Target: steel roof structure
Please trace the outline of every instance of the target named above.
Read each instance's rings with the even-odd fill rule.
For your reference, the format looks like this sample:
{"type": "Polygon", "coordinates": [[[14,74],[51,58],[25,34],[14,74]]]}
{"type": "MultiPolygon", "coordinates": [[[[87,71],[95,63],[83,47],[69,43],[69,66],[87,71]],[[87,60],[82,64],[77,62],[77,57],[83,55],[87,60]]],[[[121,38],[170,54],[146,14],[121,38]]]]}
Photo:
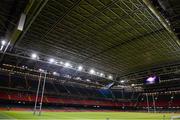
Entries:
{"type": "Polygon", "coordinates": [[[10,41],[10,45],[6,52],[13,52],[14,49],[18,49],[29,50],[48,55],[64,59],[70,61],[113,74],[117,74],[121,76],[151,67],[162,65],[169,63],[176,62],[180,59],[180,46],[178,28],[179,4],[176,0],[167,0],[171,4],[170,9],[162,9],[161,4],[154,0],[2,0],[0,6],[1,11],[0,14],[0,32],[1,38],[10,41]],[[23,31],[16,30],[21,13],[26,13],[26,22],[23,31]]]}

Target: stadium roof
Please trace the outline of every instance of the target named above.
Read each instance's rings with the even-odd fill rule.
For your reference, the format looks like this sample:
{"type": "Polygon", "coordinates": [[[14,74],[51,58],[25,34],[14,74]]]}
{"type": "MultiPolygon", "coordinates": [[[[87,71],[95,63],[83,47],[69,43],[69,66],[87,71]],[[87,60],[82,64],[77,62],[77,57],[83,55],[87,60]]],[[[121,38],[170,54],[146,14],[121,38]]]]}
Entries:
{"type": "Polygon", "coordinates": [[[11,46],[15,48],[21,48],[25,50],[30,50],[65,59],[73,62],[91,67],[111,73],[122,75],[142,69],[155,66],[160,64],[164,64],[178,61],[180,58],[179,49],[180,51],[180,43],[178,37],[179,22],[177,22],[179,14],[179,9],[177,0],[167,0],[171,4],[170,9],[160,9],[154,10],[158,6],[155,0],[151,2],[147,0],[71,0],[45,0],[41,1],[37,0],[2,0],[0,6],[1,11],[0,14],[0,32],[1,38],[10,39],[11,41],[11,46]],[[27,15],[26,23],[22,32],[16,30],[17,24],[22,11],[27,15]],[[170,10],[172,14],[165,14],[163,18],[163,12],[168,13],[170,10]]]}

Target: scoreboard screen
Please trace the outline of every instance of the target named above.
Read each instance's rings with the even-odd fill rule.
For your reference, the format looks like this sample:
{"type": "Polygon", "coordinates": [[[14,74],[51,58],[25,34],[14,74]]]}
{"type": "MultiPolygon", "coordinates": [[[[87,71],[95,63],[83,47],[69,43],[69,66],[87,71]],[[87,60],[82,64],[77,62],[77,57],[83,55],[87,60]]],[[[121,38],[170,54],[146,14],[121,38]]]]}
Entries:
{"type": "Polygon", "coordinates": [[[149,77],[145,80],[145,84],[154,84],[159,83],[159,77],[154,75],[155,76],[151,76],[149,77]]]}

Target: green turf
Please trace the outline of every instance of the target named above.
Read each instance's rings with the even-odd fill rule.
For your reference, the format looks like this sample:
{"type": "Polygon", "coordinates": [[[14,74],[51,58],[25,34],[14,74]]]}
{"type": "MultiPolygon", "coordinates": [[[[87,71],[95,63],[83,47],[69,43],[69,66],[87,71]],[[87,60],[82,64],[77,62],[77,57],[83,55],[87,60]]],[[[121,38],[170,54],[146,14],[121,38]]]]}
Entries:
{"type": "Polygon", "coordinates": [[[36,119],[34,120],[39,119],[43,120],[46,119],[50,119],[67,120],[170,120],[170,118],[171,114],[155,113],[156,114],[150,113],[144,113],[126,112],[44,112],[43,111],[42,116],[33,116],[32,112],[26,112],[8,111],[1,111],[0,114],[0,119],[12,119],[19,120],[29,119],[31,120],[36,119]],[[165,115],[165,119],[163,119],[163,115],[165,115]]]}

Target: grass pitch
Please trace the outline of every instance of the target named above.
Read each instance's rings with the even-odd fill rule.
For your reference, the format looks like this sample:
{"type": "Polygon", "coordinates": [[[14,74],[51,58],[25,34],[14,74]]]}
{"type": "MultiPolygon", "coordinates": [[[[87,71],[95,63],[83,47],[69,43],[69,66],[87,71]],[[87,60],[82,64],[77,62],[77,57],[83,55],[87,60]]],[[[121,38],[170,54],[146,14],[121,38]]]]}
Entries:
{"type": "Polygon", "coordinates": [[[40,116],[33,116],[33,113],[29,111],[23,111],[25,112],[19,111],[0,111],[0,119],[6,119],[23,120],[27,119],[32,120],[42,120],[47,119],[70,120],[170,120],[170,114],[154,113],[156,114],[150,113],[144,113],[126,112],[42,112],[42,115],[40,116]]]}

